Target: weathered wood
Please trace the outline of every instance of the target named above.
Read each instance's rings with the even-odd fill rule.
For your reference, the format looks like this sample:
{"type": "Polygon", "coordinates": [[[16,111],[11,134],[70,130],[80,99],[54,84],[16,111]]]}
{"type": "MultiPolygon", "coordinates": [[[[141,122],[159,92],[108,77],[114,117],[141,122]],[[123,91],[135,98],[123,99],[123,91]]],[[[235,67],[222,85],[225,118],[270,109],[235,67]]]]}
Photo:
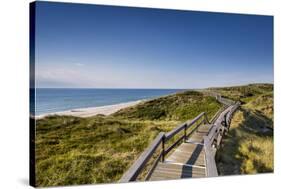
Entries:
{"type": "Polygon", "coordinates": [[[194,165],[199,166],[205,166],[205,161],[204,156],[203,145],[187,143],[183,143],[168,157],[167,158],[165,162],[174,162],[182,164],[194,165]]]}
{"type": "Polygon", "coordinates": [[[156,167],[151,175],[151,176],[150,180],[167,179],[189,178],[190,177],[204,177],[205,175],[205,157],[203,149],[203,145],[198,144],[182,143],[163,163],[159,163],[156,167]]]}
{"type": "Polygon", "coordinates": [[[168,140],[178,133],[184,129],[188,129],[190,127],[195,123],[203,116],[205,115],[205,112],[200,113],[197,117],[196,117],[188,123],[185,123],[177,127],[171,131],[166,134],[165,133],[165,138],[166,142],[168,140]]]}
{"type": "MultiPolygon", "coordinates": [[[[214,125],[210,131],[206,137],[205,136],[204,139],[205,141],[205,138],[207,138],[210,143],[212,144],[214,140],[217,136],[219,132],[219,130],[221,126],[222,125],[214,125]]],[[[205,143],[204,144],[205,146],[205,143]]]]}
{"type": "Polygon", "coordinates": [[[144,180],[149,180],[152,174],[160,160],[163,155],[164,152],[162,151],[157,157],[154,161],[154,162],[152,166],[148,172],[148,173],[145,178],[144,180]]]}
{"type": "Polygon", "coordinates": [[[186,135],[186,139],[188,139],[194,132],[198,130],[199,127],[203,124],[204,120],[200,121],[192,130],[193,131],[191,131],[186,135]]]}
{"type": "Polygon", "coordinates": [[[218,150],[220,148],[220,144],[222,140],[223,135],[221,131],[220,131],[217,137],[216,146],[218,150]]]}
{"type": "Polygon", "coordinates": [[[209,124],[212,124],[218,117],[228,106],[224,105],[225,106],[221,107],[211,119],[209,122],[209,124]]]}
{"type": "Polygon", "coordinates": [[[206,173],[208,177],[211,177],[218,176],[217,169],[215,161],[215,150],[212,146],[212,142],[210,141],[208,136],[204,137],[204,148],[205,152],[206,168],[206,173]]]}
{"type": "Polygon", "coordinates": [[[160,157],[162,157],[161,161],[164,162],[165,158],[165,134],[163,138],[162,136],[162,151],[161,152],[162,156],[160,157]]]}
{"type": "Polygon", "coordinates": [[[151,180],[163,180],[178,179],[183,178],[200,177],[204,177],[205,175],[205,168],[193,167],[179,164],[167,163],[159,163],[158,167],[157,168],[151,177],[150,181],[151,180]]]}
{"type": "Polygon", "coordinates": [[[136,180],[136,179],[141,171],[152,156],[155,151],[161,143],[162,142],[162,138],[165,136],[164,132],[162,132],[158,134],[158,135],[148,148],[147,148],[135,162],[123,176],[120,180],[120,182],[127,182],[131,181],[136,180]]]}
{"type": "Polygon", "coordinates": [[[206,164],[206,168],[207,176],[209,177],[218,176],[218,174],[215,159],[216,148],[213,147],[214,140],[215,141],[217,142],[215,143],[217,148],[219,147],[224,133],[224,130],[228,128],[226,127],[221,123],[225,122],[228,124],[225,126],[229,125],[234,112],[236,111],[240,104],[238,103],[233,104],[232,102],[232,105],[231,105],[222,112],[215,122],[215,125],[211,130],[207,136],[204,136],[204,145],[206,164]]]}
{"type": "Polygon", "coordinates": [[[185,123],[181,125],[180,125],[171,131],[165,134],[165,140],[167,141],[168,140],[178,133],[186,128],[187,128],[187,124],[185,123]]]}
{"type": "Polygon", "coordinates": [[[209,125],[201,125],[195,130],[197,131],[194,131],[192,135],[188,138],[187,142],[193,143],[192,142],[198,143],[202,143],[203,141],[203,136],[207,135],[209,131],[213,126],[208,124],[209,125]]]}
{"type": "Polygon", "coordinates": [[[165,162],[165,163],[170,162],[174,162],[188,165],[193,166],[206,167],[205,156],[204,152],[203,151],[199,153],[184,153],[186,154],[180,153],[176,153],[172,155],[174,156],[169,156],[165,162]],[[195,155],[194,158],[187,158],[189,157],[193,157],[191,156],[195,155]]]}
{"type": "Polygon", "coordinates": [[[155,160],[145,179],[146,180],[158,180],[182,178],[209,176],[218,176],[215,160],[216,147],[220,145],[224,131],[229,129],[222,124],[225,122],[229,125],[234,112],[236,111],[240,104],[218,96],[217,100],[226,105],[222,109],[221,108],[209,122],[206,114],[203,112],[189,122],[180,125],[168,133],[160,133],[152,143],[141,155],[131,167],[123,176],[119,182],[126,182],[136,180],[138,176],[161,143],[162,143],[162,150],[155,160]],[[183,129],[184,131],[183,135],[175,141],[172,145],[165,149],[165,143],[175,135],[182,131],[183,129]],[[187,129],[194,125],[197,121],[197,125],[187,135],[187,129]],[[176,147],[178,146],[176,150],[164,161],[167,154],[176,147]],[[202,125],[202,123],[207,123],[210,125],[202,125]],[[179,145],[181,141],[186,141],[180,145],[179,145]],[[199,122],[198,122],[201,118],[205,118],[199,122]],[[160,162],[161,156],[162,158],[162,162],[160,162]],[[213,144],[216,144],[214,148],[213,144]]]}

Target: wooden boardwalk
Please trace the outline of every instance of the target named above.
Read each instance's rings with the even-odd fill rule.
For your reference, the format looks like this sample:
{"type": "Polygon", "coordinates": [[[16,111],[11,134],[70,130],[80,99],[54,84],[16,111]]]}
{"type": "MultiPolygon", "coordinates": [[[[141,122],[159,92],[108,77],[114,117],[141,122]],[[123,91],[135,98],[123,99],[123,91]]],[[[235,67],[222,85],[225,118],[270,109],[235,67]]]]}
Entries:
{"type": "Polygon", "coordinates": [[[204,149],[203,150],[204,145],[203,140],[204,142],[204,136],[207,136],[209,132],[213,125],[209,124],[207,125],[200,125],[198,128],[191,136],[188,140],[186,140],[178,147],[166,158],[164,162],[158,163],[149,180],[158,180],[177,179],[181,178],[200,177],[206,177],[206,165],[204,149]]]}
{"type": "Polygon", "coordinates": [[[222,109],[218,111],[214,117],[209,121],[205,112],[203,112],[192,120],[184,123],[175,128],[171,131],[167,133],[160,132],[151,144],[140,156],[121,178],[119,182],[126,182],[144,179],[139,177],[142,171],[146,169],[146,172],[144,180],[165,180],[196,177],[209,177],[218,176],[218,174],[215,159],[215,155],[217,148],[219,148],[221,140],[225,132],[227,132],[230,124],[231,119],[234,113],[241,104],[218,96],[216,99],[224,105],[222,109]],[[172,145],[169,141],[174,138],[172,145]],[[152,159],[154,163],[148,163],[152,159]],[[150,167],[151,168],[147,168],[147,163],[150,167]],[[175,136],[179,136],[176,139],[175,136]]]}

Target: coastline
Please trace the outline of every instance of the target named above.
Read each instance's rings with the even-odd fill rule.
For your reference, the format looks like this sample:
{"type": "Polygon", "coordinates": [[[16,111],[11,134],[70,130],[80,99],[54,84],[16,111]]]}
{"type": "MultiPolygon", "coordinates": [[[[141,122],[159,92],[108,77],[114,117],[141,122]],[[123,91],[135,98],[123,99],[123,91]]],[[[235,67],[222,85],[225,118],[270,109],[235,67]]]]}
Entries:
{"type": "Polygon", "coordinates": [[[146,101],[144,98],[143,100],[139,100],[135,101],[121,103],[117,104],[102,106],[96,107],[80,108],[74,109],[58,112],[44,114],[36,116],[35,117],[36,120],[45,118],[45,117],[53,115],[67,116],[84,117],[89,117],[94,116],[100,114],[102,114],[106,116],[114,113],[122,109],[129,107],[134,106],[142,102],[146,101]]]}

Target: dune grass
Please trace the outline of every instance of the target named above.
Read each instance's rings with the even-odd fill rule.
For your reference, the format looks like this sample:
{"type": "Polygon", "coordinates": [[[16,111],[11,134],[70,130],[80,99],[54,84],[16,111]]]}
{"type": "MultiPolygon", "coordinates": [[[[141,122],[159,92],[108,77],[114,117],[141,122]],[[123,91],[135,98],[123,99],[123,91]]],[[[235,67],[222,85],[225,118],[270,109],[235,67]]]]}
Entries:
{"type": "Polygon", "coordinates": [[[236,88],[235,87],[225,90],[224,88],[218,89],[222,94],[227,95],[232,99],[240,100],[243,104],[239,111],[236,112],[232,120],[229,132],[228,132],[226,137],[223,139],[222,146],[218,151],[216,158],[218,169],[220,175],[247,174],[273,172],[274,168],[273,159],[274,154],[273,143],[273,90],[273,85],[267,84],[260,84],[256,85],[252,85],[244,86],[245,90],[241,86],[236,88]],[[237,98],[237,91],[246,91],[247,95],[240,93],[238,99],[237,98]],[[251,95],[248,94],[250,90],[251,95]]]}
{"type": "Polygon", "coordinates": [[[119,111],[113,115],[121,118],[135,119],[142,120],[168,120],[185,121],[193,118],[197,116],[200,112],[205,112],[209,115],[214,115],[221,105],[216,101],[215,101],[213,97],[207,96],[200,92],[194,91],[188,91],[155,99],[144,103],[137,106],[127,108],[119,111]]]}
{"type": "Polygon", "coordinates": [[[273,84],[248,84],[250,85],[238,86],[231,87],[211,88],[207,89],[213,91],[220,93],[218,94],[220,94],[224,97],[231,99],[235,101],[241,101],[243,105],[255,99],[260,95],[262,95],[273,92],[273,84]]]}
{"type": "Polygon", "coordinates": [[[171,130],[183,121],[193,118],[203,111],[207,111],[210,118],[222,106],[212,97],[205,96],[198,92],[189,91],[148,101],[130,108],[124,109],[110,116],[95,116],[87,118],[80,118],[68,116],[52,116],[36,121],[36,186],[50,186],[118,182],[123,174],[132,164],[160,131],[166,132],[171,130]]]}
{"type": "Polygon", "coordinates": [[[154,138],[160,131],[167,131],[177,124],[177,122],[130,121],[117,119],[112,117],[97,116],[90,118],[77,118],[62,116],[52,116],[44,120],[40,120],[37,125],[36,148],[36,164],[37,184],[41,186],[82,184],[91,183],[104,183],[117,181],[128,167],[154,138]]]}

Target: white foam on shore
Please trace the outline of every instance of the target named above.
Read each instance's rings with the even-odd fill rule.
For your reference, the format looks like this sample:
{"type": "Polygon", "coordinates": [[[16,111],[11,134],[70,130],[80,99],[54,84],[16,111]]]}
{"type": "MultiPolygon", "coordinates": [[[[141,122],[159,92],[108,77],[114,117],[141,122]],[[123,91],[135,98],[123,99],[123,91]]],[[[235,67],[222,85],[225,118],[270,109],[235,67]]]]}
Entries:
{"type": "Polygon", "coordinates": [[[93,107],[85,108],[73,109],[65,111],[51,113],[35,116],[36,119],[41,119],[47,116],[54,115],[64,115],[80,117],[89,117],[94,116],[99,114],[108,115],[112,114],[124,108],[125,108],[136,105],[140,103],[146,101],[144,100],[137,100],[139,101],[135,101],[117,104],[111,105],[102,106],[98,107],[93,107]]]}

